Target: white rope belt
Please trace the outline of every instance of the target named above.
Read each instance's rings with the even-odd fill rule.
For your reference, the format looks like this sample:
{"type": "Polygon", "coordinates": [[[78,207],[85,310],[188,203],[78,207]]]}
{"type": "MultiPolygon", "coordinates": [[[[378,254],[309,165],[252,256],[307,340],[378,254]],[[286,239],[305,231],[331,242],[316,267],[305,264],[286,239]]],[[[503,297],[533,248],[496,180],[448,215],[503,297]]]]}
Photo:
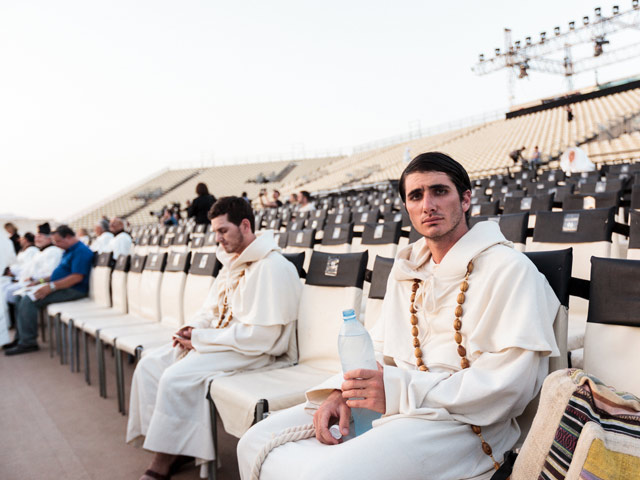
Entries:
{"type": "Polygon", "coordinates": [[[264,445],[255,460],[251,473],[251,480],[259,480],[261,470],[263,462],[271,451],[272,450],[286,443],[298,441],[313,437],[315,436],[315,428],[313,424],[309,424],[291,427],[284,430],[279,434],[271,439],[268,443],[264,445]]]}

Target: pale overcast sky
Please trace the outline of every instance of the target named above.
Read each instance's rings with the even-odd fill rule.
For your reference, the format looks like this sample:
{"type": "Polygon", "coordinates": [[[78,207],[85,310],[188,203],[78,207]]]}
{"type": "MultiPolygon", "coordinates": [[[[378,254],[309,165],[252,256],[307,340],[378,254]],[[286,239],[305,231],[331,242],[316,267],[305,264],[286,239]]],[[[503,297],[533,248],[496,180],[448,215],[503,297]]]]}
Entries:
{"type": "MultiPolygon", "coordinates": [[[[84,0],[5,0],[0,3],[0,157],[0,212],[35,217],[51,217],[61,220],[163,168],[224,161],[245,156],[320,152],[347,147],[406,132],[417,125],[430,126],[498,109],[507,109],[506,72],[478,77],[470,70],[482,51],[488,57],[496,47],[503,47],[503,27],[511,27],[514,40],[551,31],[558,24],[564,32],[570,19],[578,24],[599,5],[608,16],[614,3],[627,11],[632,0],[610,1],[573,0],[503,1],[331,0],[317,1],[117,0],[103,2],[84,0]]],[[[529,80],[518,81],[516,103],[564,92],[562,77],[531,73],[529,80]]],[[[598,74],[600,82],[640,73],[639,58],[617,66],[604,68],[598,74]]],[[[576,88],[595,84],[593,71],[575,78],[576,88]]]]}

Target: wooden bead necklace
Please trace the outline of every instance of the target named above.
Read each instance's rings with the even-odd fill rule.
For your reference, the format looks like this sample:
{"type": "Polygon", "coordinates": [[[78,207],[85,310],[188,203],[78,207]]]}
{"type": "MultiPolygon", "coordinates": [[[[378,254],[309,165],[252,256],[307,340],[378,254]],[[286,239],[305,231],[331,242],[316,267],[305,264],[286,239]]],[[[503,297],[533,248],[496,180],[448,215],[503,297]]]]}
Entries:
{"type": "MultiPolygon", "coordinates": [[[[460,286],[460,292],[457,296],[457,305],[454,312],[455,318],[453,323],[454,331],[454,339],[457,345],[457,352],[461,359],[461,369],[469,368],[470,364],[466,356],[466,350],[462,343],[462,335],[460,331],[462,326],[462,322],[461,318],[463,313],[462,305],[465,301],[465,294],[469,287],[468,279],[473,269],[473,264],[471,260],[468,264],[465,276],[460,286]]],[[[410,314],[411,332],[413,339],[414,354],[416,358],[416,365],[420,371],[430,371],[424,363],[422,359],[422,352],[420,346],[417,312],[415,305],[415,301],[416,293],[420,285],[420,279],[414,279],[411,290],[410,303],[410,314]]],[[[472,430],[480,439],[483,452],[491,458],[494,464],[496,471],[500,466],[493,456],[491,447],[483,438],[480,426],[470,425],[472,430]]]]}

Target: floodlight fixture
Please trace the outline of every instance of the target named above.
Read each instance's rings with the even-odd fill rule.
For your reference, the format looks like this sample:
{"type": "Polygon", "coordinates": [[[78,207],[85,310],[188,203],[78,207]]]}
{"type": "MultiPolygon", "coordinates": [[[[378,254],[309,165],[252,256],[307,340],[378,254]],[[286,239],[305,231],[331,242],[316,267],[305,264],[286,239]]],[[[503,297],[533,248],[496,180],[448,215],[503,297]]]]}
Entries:
{"type": "Polygon", "coordinates": [[[480,53],[482,54],[479,54],[479,62],[483,62],[484,60],[484,54],[480,53]]]}
{"type": "Polygon", "coordinates": [[[554,32],[556,36],[560,35],[560,28],[561,27],[557,26],[554,28],[554,32]]]}
{"type": "Polygon", "coordinates": [[[588,16],[584,16],[583,19],[583,23],[585,26],[589,24],[589,18],[588,16]]]}
{"type": "Polygon", "coordinates": [[[597,17],[601,17],[601,7],[596,7],[594,11],[595,11],[595,16],[597,17]]]}
{"type": "Polygon", "coordinates": [[[527,46],[531,46],[532,44],[532,38],[529,36],[525,38],[526,44],[527,46]]]}
{"type": "Polygon", "coordinates": [[[540,37],[541,43],[545,43],[544,42],[546,38],[546,32],[544,31],[540,33],[540,37]]]}
{"type": "Polygon", "coordinates": [[[515,47],[516,49],[520,49],[521,43],[521,41],[520,40],[516,40],[515,43],[515,47]]]}
{"type": "Polygon", "coordinates": [[[527,62],[524,62],[519,64],[519,77],[520,79],[524,78],[528,76],[528,66],[527,62]]]}
{"type": "Polygon", "coordinates": [[[569,30],[571,30],[571,31],[575,30],[575,21],[571,21],[570,23],[569,21],[569,30]]]}
{"type": "Polygon", "coordinates": [[[495,54],[496,56],[500,56],[500,52],[501,52],[500,48],[495,48],[495,54]]]}
{"type": "Polygon", "coordinates": [[[618,5],[614,5],[612,11],[613,11],[613,15],[615,15],[619,14],[619,7],[618,5]]]}
{"type": "Polygon", "coordinates": [[[638,9],[639,5],[639,0],[632,0],[632,5],[633,9],[638,9]]]}

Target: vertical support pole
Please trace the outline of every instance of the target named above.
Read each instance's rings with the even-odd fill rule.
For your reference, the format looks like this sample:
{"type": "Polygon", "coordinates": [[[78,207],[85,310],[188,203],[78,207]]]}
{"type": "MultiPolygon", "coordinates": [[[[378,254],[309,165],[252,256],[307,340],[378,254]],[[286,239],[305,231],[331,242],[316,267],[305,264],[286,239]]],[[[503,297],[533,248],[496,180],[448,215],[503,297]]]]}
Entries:
{"type": "Polygon", "coordinates": [[[90,376],[90,370],[88,340],[88,336],[86,331],[82,330],[83,345],[84,353],[84,358],[85,380],[87,385],[91,385],[90,376]]]}
{"type": "Polygon", "coordinates": [[[75,372],[74,371],[75,365],[74,360],[73,337],[73,320],[69,319],[67,326],[68,333],[67,337],[68,341],[68,345],[67,352],[70,368],[71,373],[75,372]]]}
{"type": "Polygon", "coordinates": [[[214,460],[208,463],[208,480],[216,480],[217,474],[217,470],[221,465],[218,453],[217,436],[217,410],[210,393],[212,381],[210,381],[207,390],[207,398],[209,402],[212,439],[214,448],[214,460]]]}
{"type": "Polygon", "coordinates": [[[49,341],[49,348],[50,358],[54,357],[53,334],[52,336],[53,326],[53,321],[50,315],[47,315],[47,325],[49,341]]]}

